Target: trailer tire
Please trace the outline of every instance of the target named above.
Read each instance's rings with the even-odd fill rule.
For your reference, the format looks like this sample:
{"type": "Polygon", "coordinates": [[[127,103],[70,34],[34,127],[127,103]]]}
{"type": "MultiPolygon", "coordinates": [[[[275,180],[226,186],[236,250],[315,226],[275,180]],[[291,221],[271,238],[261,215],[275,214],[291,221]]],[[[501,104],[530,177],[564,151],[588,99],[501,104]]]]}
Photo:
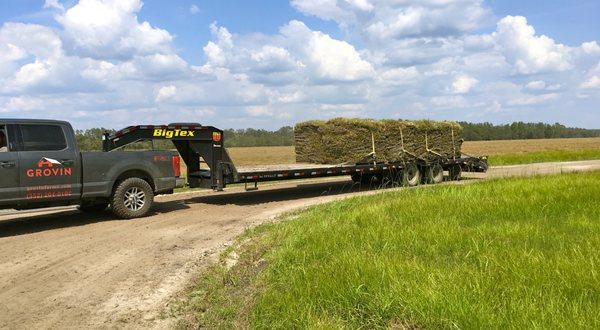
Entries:
{"type": "Polygon", "coordinates": [[[462,169],[460,165],[458,164],[453,164],[449,169],[449,176],[450,180],[457,181],[461,180],[462,173],[462,169]]]}
{"type": "Polygon", "coordinates": [[[352,175],[351,173],[351,178],[354,183],[363,183],[364,181],[363,175],[359,173],[353,173],[352,175]]]}
{"type": "Polygon", "coordinates": [[[416,186],[420,183],[421,179],[421,173],[418,166],[414,164],[408,164],[402,171],[404,184],[410,187],[415,186],[416,186]]]}
{"type": "Polygon", "coordinates": [[[363,185],[369,185],[378,184],[382,181],[382,177],[381,175],[368,173],[364,174],[363,174],[356,173],[351,176],[353,181],[356,183],[359,183],[363,185]]]}
{"type": "Polygon", "coordinates": [[[439,164],[435,164],[433,165],[428,167],[426,171],[427,171],[427,177],[426,179],[428,184],[435,184],[443,182],[444,177],[443,174],[443,169],[441,165],[439,164]]]}
{"type": "Polygon", "coordinates": [[[106,210],[108,206],[108,202],[101,202],[97,203],[82,203],[82,204],[78,206],[78,208],[81,212],[88,213],[97,213],[102,212],[106,210]]]}
{"type": "Polygon", "coordinates": [[[140,217],[146,215],[152,206],[154,195],[152,188],[146,181],[140,178],[134,177],[132,178],[128,178],[120,182],[115,189],[111,197],[110,203],[112,207],[112,211],[118,218],[128,219],[140,217]]]}

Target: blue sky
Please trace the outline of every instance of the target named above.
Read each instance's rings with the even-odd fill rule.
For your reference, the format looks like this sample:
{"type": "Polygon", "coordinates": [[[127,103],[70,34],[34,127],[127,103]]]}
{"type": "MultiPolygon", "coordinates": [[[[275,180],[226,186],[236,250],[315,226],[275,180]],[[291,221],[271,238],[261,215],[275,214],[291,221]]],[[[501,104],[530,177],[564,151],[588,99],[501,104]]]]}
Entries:
{"type": "Polygon", "coordinates": [[[352,0],[187,1],[127,0],[23,0],[0,2],[0,117],[39,117],[71,120],[77,127],[107,126],[117,128],[134,123],[161,123],[175,121],[198,121],[224,127],[254,127],[271,129],[308,119],[333,117],[422,118],[493,122],[530,121],[559,122],[574,126],[600,128],[600,1],[524,1],[436,0],[414,1],[352,0]]]}

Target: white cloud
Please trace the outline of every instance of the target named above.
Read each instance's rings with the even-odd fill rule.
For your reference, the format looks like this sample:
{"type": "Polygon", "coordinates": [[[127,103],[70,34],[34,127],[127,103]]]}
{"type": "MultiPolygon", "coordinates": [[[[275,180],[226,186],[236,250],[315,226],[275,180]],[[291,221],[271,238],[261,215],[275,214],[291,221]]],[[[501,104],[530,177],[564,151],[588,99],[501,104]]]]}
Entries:
{"type": "Polygon", "coordinates": [[[135,55],[147,55],[155,53],[166,53],[171,52],[171,46],[172,36],[165,30],[153,27],[146,21],[139,23],[136,14],[142,9],[142,2],[138,0],[80,0],[78,4],[70,8],[63,14],[57,17],[58,22],[64,27],[65,33],[72,45],[74,53],[97,58],[129,58],[135,55]]]}
{"type": "Polygon", "coordinates": [[[200,8],[195,4],[192,4],[189,9],[190,13],[194,15],[200,12],[200,8]]]}
{"type": "Polygon", "coordinates": [[[164,86],[159,89],[156,95],[155,101],[158,102],[162,102],[166,100],[171,99],[176,94],[177,90],[176,86],[170,85],[168,86],[164,86]]]}
{"type": "Polygon", "coordinates": [[[542,90],[546,88],[546,84],[545,82],[540,80],[535,80],[537,81],[532,81],[527,84],[526,87],[527,89],[534,90],[542,90]]]}
{"type": "Polygon", "coordinates": [[[251,106],[253,107],[249,107],[245,110],[248,115],[255,117],[269,117],[273,115],[272,111],[266,107],[262,106],[251,106]]]}
{"type": "Polygon", "coordinates": [[[57,0],[45,0],[45,2],[43,8],[50,8],[60,10],[64,10],[64,6],[57,0]]]}
{"type": "Polygon", "coordinates": [[[457,76],[452,84],[452,88],[454,93],[460,94],[464,94],[469,93],[469,92],[479,81],[476,79],[472,77],[465,75],[459,75],[461,76],[457,76]]]}
{"type": "Polygon", "coordinates": [[[404,68],[402,67],[390,69],[383,71],[379,76],[382,80],[394,84],[405,84],[414,83],[420,76],[419,70],[412,66],[413,67],[404,68]]]}
{"type": "Polygon", "coordinates": [[[259,50],[251,52],[250,58],[255,62],[255,66],[259,71],[266,72],[278,72],[287,71],[292,69],[299,64],[294,61],[289,51],[281,47],[270,45],[265,45],[259,50]]]}
{"type": "Polygon", "coordinates": [[[223,66],[227,63],[227,59],[226,55],[228,51],[232,49],[233,45],[232,36],[230,32],[226,28],[217,26],[216,22],[213,22],[210,26],[211,33],[217,40],[214,42],[210,40],[203,49],[204,53],[207,58],[207,65],[217,67],[223,66]]]}
{"type": "Polygon", "coordinates": [[[571,57],[571,49],[564,45],[555,43],[554,40],[546,36],[536,36],[534,28],[528,24],[526,18],[521,16],[507,16],[498,23],[497,30],[494,34],[497,44],[498,49],[515,68],[517,73],[524,74],[529,74],[541,72],[553,72],[564,71],[572,68],[571,57]]]}
{"type": "Polygon", "coordinates": [[[550,94],[534,95],[528,95],[514,99],[508,101],[507,104],[513,106],[524,106],[535,105],[549,102],[557,99],[559,95],[555,93],[548,93],[550,94]]]}
{"type": "Polygon", "coordinates": [[[600,76],[594,75],[596,76],[593,76],[588,79],[581,84],[581,88],[588,89],[600,89],[600,76]]]}
{"type": "Polygon", "coordinates": [[[536,80],[530,82],[525,85],[525,88],[531,91],[556,91],[561,89],[563,85],[559,84],[548,84],[544,81],[540,80],[536,80]]]}
{"type": "MultiPolygon", "coordinates": [[[[14,60],[22,58],[25,54],[40,58],[57,58],[63,55],[63,43],[57,34],[51,28],[39,25],[8,22],[4,24],[0,30],[0,47],[4,47],[12,49],[14,60]]],[[[6,56],[2,53],[1,57],[6,56]]]]}
{"type": "Polygon", "coordinates": [[[43,108],[43,100],[24,96],[20,96],[18,97],[12,97],[0,108],[0,112],[7,112],[16,111],[14,112],[30,111],[43,108]]]}
{"type": "Polygon", "coordinates": [[[305,58],[309,70],[313,70],[316,78],[320,80],[331,81],[355,81],[365,79],[370,77],[375,73],[370,63],[363,59],[353,46],[347,42],[334,39],[328,35],[318,31],[311,31],[304,23],[297,21],[292,21],[281,29],[281,34],[292,42],[297,51],[302,52],[305,58]]]}
{"type": "Polygon", "coordinates": [[[140,78],[150,78],[154,77],[158,79],[166,79],[170,78],[174,75],[177,77],[184,77],[188,68],[187,63],[177,55],[173,54],[152,54],[154,55],[136,56],[130,63],[134,68],[135,72],[140,73],[137,77],[140,78]]]}
{"type": "Polygon", "coordinates": [[[590,42],[586,42],[582,43],[581,48],[586,54],[600,54],[600,47],[596,41],[592,41],[590,42]]]}
{"type": "Polygon", "coordinates": [[[451,108],[458,109],[468,107],[468,101],[462,96],[458,96],[439,96],[431,97],[429,101],[431,105],[436,108],[443,109],[447,109],[451,108]]]}
{"type": "Polygon", "coordinates": [[[304,14],[311,15],[327,20],[333,20],[345,29],[352,29],[370,40],[383,40],[389,38],[395,38],[448,35],[457,35],[478,28],[483,20],[491,13],[483,4],[483,0],[429,0],[416,2],[377,0],[362,0],[358,1],[348,0],[292,0],[291,4],[304,14]]]}

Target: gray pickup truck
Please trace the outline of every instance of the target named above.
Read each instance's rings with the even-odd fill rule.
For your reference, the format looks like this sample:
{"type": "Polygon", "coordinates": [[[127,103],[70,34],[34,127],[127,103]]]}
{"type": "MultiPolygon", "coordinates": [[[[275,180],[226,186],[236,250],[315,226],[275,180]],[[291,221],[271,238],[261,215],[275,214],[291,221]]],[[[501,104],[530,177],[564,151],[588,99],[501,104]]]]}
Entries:
{"type": "Polygon", "coordinates": [[[80,152],[72,126],[68,122],[49,120],[0,119],[0,208],[26,209],[68,205],[79,205],[80,210],[86,212],[96,212],[104,210],[109,206],[114,214],[121,218],[132,218],[144,216],[152,206],[155,195],[172,193],[174,188],[183,186],[184,180],[180,178],[180,159],[178,153],[173,151],[146,151],[80,152]]]}

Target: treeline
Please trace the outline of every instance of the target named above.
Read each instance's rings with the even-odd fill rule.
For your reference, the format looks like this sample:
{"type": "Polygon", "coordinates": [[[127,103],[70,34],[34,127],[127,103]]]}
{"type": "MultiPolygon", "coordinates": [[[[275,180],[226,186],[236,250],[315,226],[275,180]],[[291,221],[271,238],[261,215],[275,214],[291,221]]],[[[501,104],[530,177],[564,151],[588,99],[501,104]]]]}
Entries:
{"type": "Polygon", "coordinates": [[[225,142],[225,146],[238,147],[261,146],[290,146],[294,144],[294,137],[293,128],[289,126],[285,126],[275,131],[269,131],[261,129],[254,129],[250,128],[246,129],[228,129],[224,130],[225,142]]]}
{"type": "MultiPolygon", "coordinates": [[[[553,138],[600,137],[600,129],[587,129],[568,127],[558,123],[552,124],[515,122],[511,124],[499,125],[494,125],[490,123],[477,123],[459,122],[463,128],[463,136],[466,141],[490,140],[532,139],[553,138]]],[[[292,146],[294,142],[293,127],[286,126],[274,131],[259,129],[225,129],[224,134],[226,147],[274,146],[292,146]]],[[[86,151],[101,150],[102,146],[101,138],[103,132],[113,133],[114,130],[98,128],[83,130],[77,130],[76,134],[81,150],[86,151]]],[[[172,149],[173,145],[169,141],[154,141],[154,147],[158,149],[172,149]]],[[[127,149],[131,150],[152,148],[152,143],[144,142],[128,146],[127,149]]]]}
{"type": "Polygon", "coordinates": [[[459,122],[463,129],[463,138],[468,141],[489,140],[537,139],[552,138],[569,138],[596,137],[600,136],[600,129],[587,129],[568,127],[558,123],[553,124],[537,123],[513,122],[512,124],[496,125],[489,123],[477,123],[459,122]]]}

